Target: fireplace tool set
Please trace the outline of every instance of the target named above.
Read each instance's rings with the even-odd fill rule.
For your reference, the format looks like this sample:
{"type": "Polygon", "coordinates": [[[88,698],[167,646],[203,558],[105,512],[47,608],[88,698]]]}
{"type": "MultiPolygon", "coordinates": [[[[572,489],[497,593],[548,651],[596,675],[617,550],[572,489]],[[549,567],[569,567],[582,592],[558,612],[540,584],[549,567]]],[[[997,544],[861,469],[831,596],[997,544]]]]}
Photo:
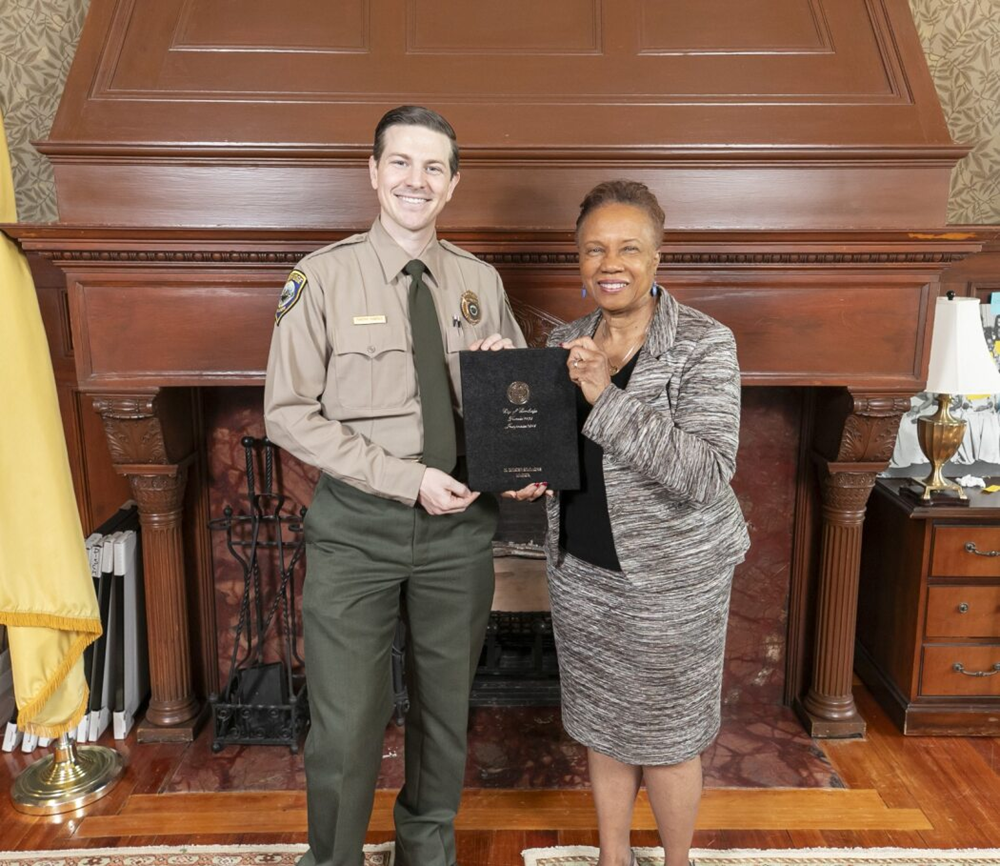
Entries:
{"type": "Polygon", "coordinates": [[[229,744],[286,744],[293,753],[298,752],[300,738],[309,721],[303,658],[300,654],[295,601],[295,574],[305,548],[301,525],[307,509],[301,508],[297,514],[282,514],[287,497],[274,491],[274,446],[268,439],[245,436],[240,440],[244,450],[249,513],[236,515],[229,504],[223,509],[223,517],[209,521],[210,529],[225,532],[226,547],[242,569],[243,587],[227,679],[223,691],[209,695],[214,727],[212,749],[217,752],[229,744]],[[261,490],[257,491],[255,464],[262,455],[264,472],[261,490]]]}

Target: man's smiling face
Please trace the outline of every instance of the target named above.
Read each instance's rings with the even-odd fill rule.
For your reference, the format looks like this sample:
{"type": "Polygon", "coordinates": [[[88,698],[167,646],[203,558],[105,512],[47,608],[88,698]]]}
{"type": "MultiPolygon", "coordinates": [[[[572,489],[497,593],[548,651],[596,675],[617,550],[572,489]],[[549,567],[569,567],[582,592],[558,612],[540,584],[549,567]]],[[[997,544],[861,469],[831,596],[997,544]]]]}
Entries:
{"type": "Polygon", "coordinates": [[[416,235],[429,228],[433,230],[438,215],[450,199],[459,180],[460,174],[452,175],[450,170],[451,142],[444,134],[421,126],[400,124],[389,127],[385,132],[383,152],[378,162],[371,156],[369,166],[372,186],[377,192],[381,210],[381,221],[390,235],[400,241],[403,237],[416,235]]]}

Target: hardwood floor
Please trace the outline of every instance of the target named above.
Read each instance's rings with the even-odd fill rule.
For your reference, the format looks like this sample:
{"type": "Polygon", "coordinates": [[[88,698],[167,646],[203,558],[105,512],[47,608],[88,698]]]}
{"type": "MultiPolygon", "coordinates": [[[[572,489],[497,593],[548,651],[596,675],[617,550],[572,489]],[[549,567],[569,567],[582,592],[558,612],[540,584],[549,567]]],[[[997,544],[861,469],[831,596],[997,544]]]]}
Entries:
{"type": "MultiPolygon", "coordinates": [[[[848,789],[713,789],[706,792],[694,843],[700,848],[769,847],[1000,847],[1000,777],[996,761],[1000,742],[952,738],[903,738],[867,693],[859,686],[856,699],[870,729],[865,741],[827,741],[822,745],[848,789]]],[[[0,848],[21,850],[50,848],[305,841],[305,817],[303,792],[182,794],[157,793],[183,752],[183,745],[133,746],[130,772],[113,793],[82,813],[48,819],[26,817],[14,811],[6,797],[0,805],[0,848]]],[[[458,823],[459,860],[466,866],[518,866],[523,847],[596,843],[594,815],[587,791],[469,790],[458,823]]],[[[391,792],[379,792],[368,837],[373,842],[391,838],[391,792]]],[[[658,841],[648,804],[642,798],[636,808],[633,843],[654,846],[658,841]]],[[[5,755],[0,781],[7,786],[22,760],[5,755]]]]}

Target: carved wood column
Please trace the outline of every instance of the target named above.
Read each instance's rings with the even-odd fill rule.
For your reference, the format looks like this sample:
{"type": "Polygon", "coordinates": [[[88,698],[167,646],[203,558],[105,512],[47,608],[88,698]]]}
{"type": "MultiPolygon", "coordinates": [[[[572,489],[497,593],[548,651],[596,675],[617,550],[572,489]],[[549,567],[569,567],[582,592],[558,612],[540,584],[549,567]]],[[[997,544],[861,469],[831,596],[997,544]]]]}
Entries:
{"type": "Polygon", "coordinates": [[[857,712],[852,693],[854,651],[862,535],[866,504],[878,473],[885,468],[891,455],[902,414],[909,408],[909,397],[893,394],[848,394],[841,392],[823,405],[817,444],[821,478],[822,525],[811,685],[796,707],[812,737],[851,737],[865,734],[865,722],[857,712]]]}
{"type": "Polygon", "coordinates": [[[862,532],[866,503],[875,481],[875,472],[834,471],[821,480],[822,510],[822,527],[814,657],[811,685],[802,703],[813,719],[812,736],[847,736],[864,734],[865,724],[857,712],[852,693],[854,640],[862,532]]]}
{"type": "Polygon", "coordinates": [[[140,393],[94,395],[94,407],[101,414],[115,469],[128,477],[140,514],[148,632],[151,696],[145,720],[138,728],[139,742],[192,739],[198,726],[201,707],[193,692],[189,623],[182,527],[183,505],[188,466],[194,456],[189,416],[190,404],[185,391],[166,389],[140,393]]]}

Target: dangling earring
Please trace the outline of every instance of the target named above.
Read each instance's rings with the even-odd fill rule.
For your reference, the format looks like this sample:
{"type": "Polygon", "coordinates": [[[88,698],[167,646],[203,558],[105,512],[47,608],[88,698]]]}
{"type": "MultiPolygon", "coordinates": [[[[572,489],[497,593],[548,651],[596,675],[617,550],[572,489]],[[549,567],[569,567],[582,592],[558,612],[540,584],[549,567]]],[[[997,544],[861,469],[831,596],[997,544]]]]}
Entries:
{"type": "Polygon", "coordinates": [[[652,297],[657,298],[661,290],[657,283],[654,281],[651,287],[650,293],[652,297]]]}
{"type": "Polygon", "coordinates": [[[587,289],[585,285],[582,285],[581,290],[581,298],[586,298],[587,296],[587,289]]]}

